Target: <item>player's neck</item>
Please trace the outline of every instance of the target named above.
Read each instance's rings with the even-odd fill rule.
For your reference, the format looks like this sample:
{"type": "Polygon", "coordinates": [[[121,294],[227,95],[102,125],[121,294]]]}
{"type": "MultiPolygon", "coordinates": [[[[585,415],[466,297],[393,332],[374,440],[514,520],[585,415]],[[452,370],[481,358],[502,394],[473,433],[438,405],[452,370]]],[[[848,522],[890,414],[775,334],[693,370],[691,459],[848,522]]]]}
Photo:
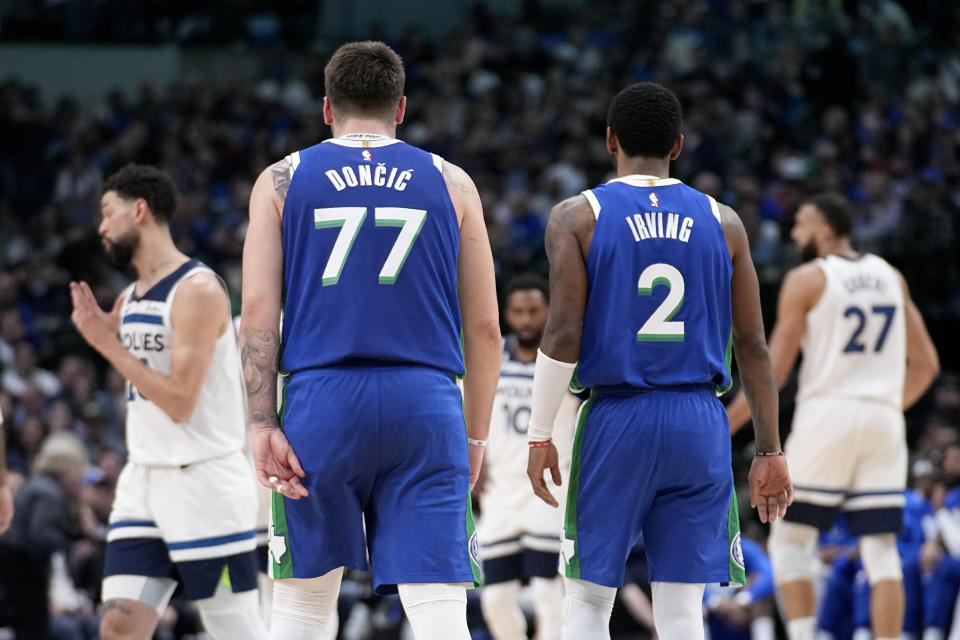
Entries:
{"type": "Polygon", "coordinates": [[[851,259],[857,258],[860,254],[852,248],[851,244],[847,238],[842,238],[836,240],[823,248],[823,249],[820,253],[821,258],[831,255],[836,255],[844,258],[851,259]]]}
{"type": "Polygon", "coordinates": [[[389,123],[383,119],[373,118],[352,117],[340,122],[334,122],[331,126],[334,137],[341,137],[353,134],[368,134],[381,135],[391,138],[396,138],[396,123],[389,123]]]}
{"type": "Polygon", "coordinates": [[[617,163],[617,173],[618,177],[623,177],[631,175],[645,175],[660,178],[670,178],[670,162],[666,159],[639,157],[632,158],[628,157],[619,157],[617,163]]]}
{"type": "Polygon", "coordinates": [[[137,288],[140,292],[145,291],[171,273],[184,262],[188,259],[186,255],[180,252],[175,246],[169,233],[166,229],[156,229],[151,231],[145,231],[141,237],[141,241],[131,261],[138,275],[137,288]]]}

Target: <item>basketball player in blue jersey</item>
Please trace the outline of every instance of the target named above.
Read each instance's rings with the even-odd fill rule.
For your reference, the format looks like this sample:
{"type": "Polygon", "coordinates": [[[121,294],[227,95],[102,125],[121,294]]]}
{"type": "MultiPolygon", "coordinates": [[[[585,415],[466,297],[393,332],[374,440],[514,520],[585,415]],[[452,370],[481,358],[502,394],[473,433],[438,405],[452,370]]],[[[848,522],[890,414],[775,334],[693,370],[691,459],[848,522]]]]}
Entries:
{"type": "Polygon", "coordinates": [[[580,640],[609,639],[609,617],[628,553],[642,533],[648,556],[655,624],[660,640],[695,640],[704,638],[701,605],[705,582],[744,582],[727,421],[717,394],[731,386],[730,356],[735,351],[744,386],[756,414],[757,456],[750,471],[751,499],[764,523],[782,516],[793,497],[777,429],[777,392],[763,331],[757,281],[742,223],[734,211],[668,176],[670,162],[678,156],[683,145],[681,104],[672,92],[655,83],[638,83],[617,94],[608,113],[607,147],[616,159],[617,179],[558,204],[551,213],[545,243],[550,263],[551,308],[535,372],[528,473],[536,495],[556,506],[543,478],[546,469],[560,483],[557,452],[550,440],[555,414],[576,366],[580,383],[592,391],[579,416],[569,481],[562,555],[566,577],[563,638],[580,640]]]}
{"type": "Polygon", "coordinates": [[[477,189],[462,169],[395,138],[405,107],[403,61],[382,42],[360,42],[340,46],[325,67],[324,117],[336,137],[295,153],[264,171],[253,188],[243,270],[242,349],[258,478],[275,490],[269,551],[275,585],[271,637],[282,640],[314,638],[330,623],[344,567],[366,570],[368,555],[377,592],[399,594],[417,640],[468,640],[465,587],[480,579],[469,492],[479,473],[500,366],[500,337],[492,257],[477,189]],[[275,395],[278,365],[287,378],[278,420],[275,395]],[[465,372],[463,401],[454,379],[465,372]]]}
{"type": "Polygon", "coordinates": [[[187,596],[196,603],[208,634],[216,640],[262,640],[268,636],[258,610],[256,554],[256,482],[244,448],[246,438],[240,353],[231,320],[229,299],[223,282],[211,269],[181,253],[172,242],[168,223],[176,207],[175,187],[165,174],[150,166],[128,165],[104,183],[99,231],[105,250],[115,263],[134,266],[138,279],[119,295],[111,313],[101,311],[88,284],[72,282],[73,321],[83,337],[128,380],[126,435],[129,458],[119,478],[109,522],[102,594],[104,609],[100,630],[103,640],[144,640],[150,638],[180,578],[187,596]]]}
{"type": "MultiPolygon", "coordinates": [[[[816,632],[813,564],[818,530],[830,529],[838,512],[844,512],[850,533],[859,539],[860,556],[871,586],[871,624],[876,640],[900,638],[904,611],[903,574],[895,536],[901,530],[908,456],[903,411],[921,397],[939,372],[939,357],[901,274],[881,257],[855,251],[848,238],[854,220],[847,201],[838,194],[821,194],[800,205],[791,234],[806,261],[786,274],[779,295],[777,319],[770,336],[772,362],[779,386],[785,383],[802,349],[796,408],[786,450],[796,484],[797,502],[787,518],[771,527],[769,546],[777,584],[782,594],[790,640],[813,640],[816,632]]],[[[733,432],[749,419],[751,411],[740,395],[726,407],[733,432]]]]}

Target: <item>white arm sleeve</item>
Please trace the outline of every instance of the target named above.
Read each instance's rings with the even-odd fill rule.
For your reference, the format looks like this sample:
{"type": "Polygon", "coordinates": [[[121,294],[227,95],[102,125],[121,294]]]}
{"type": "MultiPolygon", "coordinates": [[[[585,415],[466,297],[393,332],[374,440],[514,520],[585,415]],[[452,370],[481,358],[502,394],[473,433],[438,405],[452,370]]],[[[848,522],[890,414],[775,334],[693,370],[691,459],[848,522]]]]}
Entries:
{"type": "Polygon", "coordinates": [[[951,556],[960,557],[960,510],[956,509],[942,509],[937,512],[936,519],[939,526],[939,531],[945,547],[951,556]]]}
{"type": "Polygon", "coordinates": [[[567,363],[555,360],[538,350],[534,374],[532,409],[529,424],[528,436],[530,441],[545,441],[550,439],[553,431],[555,421],[562,401],[568,390],[570,382],[576,367],[576,363],[567,363]]]}

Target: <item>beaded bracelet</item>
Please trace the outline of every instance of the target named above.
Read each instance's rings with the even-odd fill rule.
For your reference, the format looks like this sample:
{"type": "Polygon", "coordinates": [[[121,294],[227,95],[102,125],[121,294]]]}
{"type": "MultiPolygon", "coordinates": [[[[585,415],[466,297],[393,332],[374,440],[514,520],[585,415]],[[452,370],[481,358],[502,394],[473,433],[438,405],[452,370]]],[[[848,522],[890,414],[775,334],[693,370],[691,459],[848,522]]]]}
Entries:
{"type": "Polygon", "coordinates": [[[763,457],[776,456],[782,456],[784,455],[783,451],[771,452],[766,452],[756,451],[755,456],[763,457]]]}
{"type": "Polygon", "coordinates": [[[548,446],[552,444],[552,438],[544,441],[531,441],[528,443],[530,448],[535,448],[544,447],[548,446]]]}

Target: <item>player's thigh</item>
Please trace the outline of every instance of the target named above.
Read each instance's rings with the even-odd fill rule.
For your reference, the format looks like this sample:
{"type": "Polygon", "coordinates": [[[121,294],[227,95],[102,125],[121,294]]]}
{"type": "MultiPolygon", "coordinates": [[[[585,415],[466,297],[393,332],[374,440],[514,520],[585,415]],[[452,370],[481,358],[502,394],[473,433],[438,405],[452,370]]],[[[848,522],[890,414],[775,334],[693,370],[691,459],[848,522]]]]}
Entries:
{"type": "Polygon", "coordinates": [[[726,428],[722,405],[710,393],[686,393],[660,397],[650,409],[663,415],[664,435],[658,459],[658,490],[649,508],[643,527],[643,536],[649,563],[651,581],[670,582],[726,582],[741,579],[743,570],[743,560],[739,542],[739,522],[731,468],[729,433],[726,428]]]}
{"type": "Polygon", "coordinates": [[[657,486],[656,465],[659,449],[660,423],[646,418],[647,397],[642,395],[591,397],[581,409],[574,441],[561,546],[564,573],[567,577],[584,580],[608,587],[618,587],[622,584],[625,560],[640,534],[642,523],[657,486]]]}
{"type": "Polygon", "coordinates": [[[379,426],[380,471],[365,515],[371,562],[376,586],[407,582],[465,582],[474,580],[472,566],[479,558],[467,552],[477,546],[469,494],[469,468],[465,427],[459,390],[451,377],[433,369],[414,367],[399,368],[395,375],[384,377],[382,387],[384,413],[389,416],[379,426]]]}
{"type": "Polygon", "coordinates": [[[363,570],[367,569],[363,517],[363,512],[379,470],[378,452],[382,446],[377,437],[377,422],[380,418],[380,368],[344,368],[322,369],[294,374],[286,386],[282,427],[306,474],[302,481],[311,494],[296,501],[275,493],[272,500],[272,524],[270,545],[273,575],[277,578],[316,578],[340,566],[363,570]]]}
{"type": "Polygon", "coordinates": [[[902,527],[902,513],[908,461],[908,452],[905,437],[905,427],[903,413],[894,407],[870,401],[860,401],[860,409],[858,418],[861,446],[850,489],[842,506],[851,533],[858,536],[880,533],[898,533],[902,527]]]}
{"type": "Polygon", "coordinates": [[[784,448],[795,493],[794,505],[787,512],[787,520],[816,527],[822,530],[829,529],[852,483],[858,463],[859,441],[856,426],[856,404],[844,399],[826,398],[812,398],[804,401],[797,406],[792,423],[792,430],[784,448]]]}

